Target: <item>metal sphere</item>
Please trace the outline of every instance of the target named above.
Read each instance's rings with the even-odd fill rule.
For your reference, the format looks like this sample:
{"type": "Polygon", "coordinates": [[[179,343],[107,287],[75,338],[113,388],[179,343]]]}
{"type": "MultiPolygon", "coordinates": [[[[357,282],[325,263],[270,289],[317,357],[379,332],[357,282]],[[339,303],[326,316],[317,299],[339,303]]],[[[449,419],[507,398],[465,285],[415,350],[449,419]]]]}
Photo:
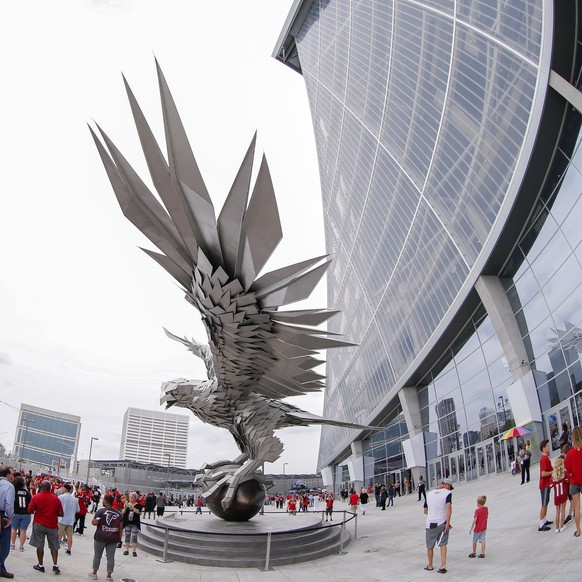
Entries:
{"type": "Polygon", "coordinates": [[[236,491],[233,501],[227,509],[223,509],[221,502],[227,490],[227,486],[222,487],[216,494],[206,500],[206,505],[213,514],[227,521],[233,521],[240,522],[249,520],[259,512],[263,506],[265,498],[265,491],[262,485],[253,479],[245,482],[239,485],[236,491]]]}

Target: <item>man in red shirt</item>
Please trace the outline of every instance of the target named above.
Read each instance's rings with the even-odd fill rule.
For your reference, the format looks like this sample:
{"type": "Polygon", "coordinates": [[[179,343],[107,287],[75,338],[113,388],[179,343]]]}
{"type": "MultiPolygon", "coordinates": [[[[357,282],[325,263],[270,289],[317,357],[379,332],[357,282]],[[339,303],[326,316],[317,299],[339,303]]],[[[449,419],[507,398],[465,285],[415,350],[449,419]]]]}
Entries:
{"type": "Polygon", "coordinates": [[[58,536],[58,517],[63,517],[63,510],[61,502],[57,496],[51,490],[51,485],[49,481],[43,481],[40,485],[38,493],[32,497],[28,510],[30,514],[34,513],[32,533],[29,544],[37,548],[38,564],[32,567],[39,572],[46,572],[43,564],[44,554],[44,543],[46,537],[53,561],[53,567],[52,569],[55,574],[60,574],[60,570],[57,564],[58,560],[59,541],[58,536]]]}
{"type": "Polygon", "coordinates": [[[547,508],[549,503],[552,480],[551,476],[553,471],[551,461],[549,457],[549,452],[550,448],[549,444],[549,440],[545,439],[540,442],[540,450],[542,454],[540,461],[540,474],[539,487],[541,496],[540,523],[538,530],[539,532],[548,531],[551,529],[550,525],[554,522],[546,520],[547,508]]]}

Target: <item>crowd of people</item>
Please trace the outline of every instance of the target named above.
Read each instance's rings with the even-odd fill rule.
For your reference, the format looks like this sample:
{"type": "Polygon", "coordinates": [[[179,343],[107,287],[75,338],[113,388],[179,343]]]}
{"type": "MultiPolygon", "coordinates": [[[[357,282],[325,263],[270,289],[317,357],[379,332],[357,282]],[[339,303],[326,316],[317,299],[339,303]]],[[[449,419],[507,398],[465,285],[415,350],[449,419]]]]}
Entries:
{"type": "MultiPolygon", "coordinates": [[[[559,439],[560,455],[552,462],[550,455],[550,441],[545,439],[540,442],[539,448],[541,452],[539,486],[541,501],[538,532],[545,532],[554,529],[556,534],[562,533],[569,522],[574,521],[575,525],[574,537],[580,537],[580,495],[582,491],[582,427],[578,426],[573,429],[571,435],[565,423],[559,439]],[[555,510],[554,522],[547,518],[548,507],[552,496],[552,490],[555,510]]],[[[453,482],[446,477],[438,488],[428,493],[423,509],[427,515],[426,530],[426,543],[428,563],[424,570],[433,570],[434,548],[438,546],[440,553],[440,565],[438,573],[447,573],[447,547],[451,526],[453,482]]],[[[482,495],[477,498],[477,503],[469,533],[473,535],[472,548],[469,558],[485,558],[487,525],[489,513],[486,505],[487,497],[482,495]],[[480,543],[480,553],[477,555],[477,547],[480,543]]],[[[521,484],[527,483],[530,477],[529,462],[531,455],[531,445],[529,441],[520,446],[517,462],[520,466],[522,477],[521,484]]]]}
{"type": "MultiPolygon", "coordinates": [[[[169,499],[162,493],[131,491],[121,492],[114,488],[102,493],[98,487],[91,488],[82,482],[71,483],[50,475],[41,474],[34,476],[30,473],[21,473],[6,465],[0,465],[0,516],[3,524],[0,533],[0,578],[11,578],[15,576],[5,567],[10,551],[17,551],[24,552],[29,527],[32,523],[28,543],[36,549],[36,562],[32,568],[38,572],[45,572],[44,556],[46,544],[50,552],[53,574],[60,574],[59,550],[64,549],[66,554],[71,555],[73,544],[73,534],[84,535],[87,514],[91,516],[91,524],[95,526],[94,541],[94,556],[90,578],[96,579],[104,551],[107,558],[107,582],[111,582],[116,548],[124,547],[123,554],[137,556],[137,537],[141,524],[141,517],[163,516],[166,505],[174,503],[173,497],[169,499]]],[[[186,499],[179,501],[186,503],[186,499]]]]}
{"type": "MultiPolygon", "coordinates": [[[[5,565],[11,550],[24,551],[28,528],[33,521],[29,544],[36,548],[36,571],[45,572],[44,557],[45,542],[50,551],[53,572],[59,575],[58,555],[61,548],[68,554],[72,552],[73,532],[83,536],[86,516],[91,513],[91,523],[95,526],[93,567],[88,576],[96,580],[102,557],[106,553],[107,582],[111,582],[116,548],[124,547],[123,554],[137,556],[137,539],[142,517],[163,516],[166,504],[177,504],[183,507],[196,506],[196,513],[201,513],[202,498],[191,495],[179,499],[167,498],[163,493],[108,490],[104,494],[96,487],[91,489],[85,484],[64,482],[57,478],[43,475],[22,474],[3,464],[0,468],[0,516],[3,524],[0,533],[0,578],[14,578],[5,565]]],[[[582,491],[582,427],[574,427],[571,436],[566,426],[560,438],[560,454],[552,463],[549,439],[542,440],[539,447],[541,452],[539,486],[541,499],[539,532],[550,531],[554,525],[555,533],[562,533],[571,520],[575,523],[574,537],[580,537],[580,495],[582,491]],[[552,490],[555,509],[555,523],[548,520],[547,515],[552,490]]],[[[424,569],[433,571],[434,549],[438,546],[440,553],[439,573],[447,573],[447,547],[451,526],[453,482],[447,477],[434,489],[427,493],[425,480],[420,475],[417,485],[418,501],[424,498],[424,511],[427,516],[425,538],[428,562],[424,569]]],[[[405,478],[401,487],[399,482],[363,487],[359,491],[342,489],[339,496],[352,512],[365,514],[373,494],[378,508],[384,509],[393,505],[395,496],[411,494],[415,485],[405,478]]],[[[325,512],[325,521],[333,521],[334,493],[306,491],[267,496],[266,504],[275,504],[277,509],[285,509],[292,516],[312,510],[325,512]]],[[[469,531],[472,536],[472,550],[468,558],[485,558],[488,516],[487,496],[479,495],[469,531]]],[[[523,469],[532,453],[526,446],[521,448],[518,459],[527,481],[529,466],[523,469]]]]}

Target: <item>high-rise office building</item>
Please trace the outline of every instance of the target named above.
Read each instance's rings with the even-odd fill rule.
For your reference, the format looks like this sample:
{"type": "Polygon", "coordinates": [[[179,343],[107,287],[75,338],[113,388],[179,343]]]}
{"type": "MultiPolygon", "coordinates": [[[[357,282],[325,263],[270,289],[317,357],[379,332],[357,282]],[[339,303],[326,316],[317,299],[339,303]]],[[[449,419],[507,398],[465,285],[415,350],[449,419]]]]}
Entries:
{"type": "Polygon", "coordinates": [[[426,472],[431,486],[443,477],[469,480],[507,469],[515,451],[500,435],[509,424],[529,427],[534,443],[582,420],[582,377],[580,373],[580,342],[566,341],[567,332],[582,326],[580,292],[582,281],[582,152],[579,148],[582,102],[580,87],[581,1],[535,0],[492,2],[477,0],[295,0],[277,43],[273,56],[304,76],[315,135],[320,172],[327,249],[334,261],[328,273],[328,305],[343,311],[329,326],[359,346],[328,354],[325,416],[387,427],[382,436],[325,426],[322,431],[318,463],[327,486],[345,486],[346,466],[352,483],[413,478],[426,472]],[[483,430],[482,410],[494,411],[483,430]]]}
{"type": "Polygon", "coordinates": [[[127,460],[133,460],[161,465],[169,465],[186,469],[188,437],[189,416],[129,407],[124,416],[120,452],[120,459],[127,460]]]}
{"type": "Polygon", "coordinates": [[[15,437],[14,450],[16,457],[25,461],[29,461],[57,471],[61,469],[70,470],[76,466],[76,459],[82,419],[78,416],[24,404],[21,404],[15,437]]]}

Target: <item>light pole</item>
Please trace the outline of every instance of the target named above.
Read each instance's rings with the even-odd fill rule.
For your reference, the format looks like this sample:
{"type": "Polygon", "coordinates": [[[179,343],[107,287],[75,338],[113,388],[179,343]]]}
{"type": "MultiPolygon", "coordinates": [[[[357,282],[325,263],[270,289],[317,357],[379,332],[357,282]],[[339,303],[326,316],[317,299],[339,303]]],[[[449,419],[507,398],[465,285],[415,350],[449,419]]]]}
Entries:
{"type": "Polygon", "coordinates": [[[34,425],[34,420],[33,420],[28,417],[24,417],[23,419],[22,417],[22,422],[25,426],[23,438],[22,443],[21,441],[19,450],[20,464],[20,471],[22,471],[22,466],[23,456],[22,451],[27,442],[27,435],[29,423],[33,423],[34,425]]]}
{"type": "Polygon", "coordinates": [[[91,437],[90,446],[89,456],[88,460],[87,471],[86,484],[88,485],[89,474],[90,466],[92,451],[92,445],[94,440],[99,440],[99,438],[97,437],[91,437]]]}
{"type": "Polygon", "coordinates": [[[164,453],[163,455],[168,457],[167,468],[166,488],[166,494],[168,494],[169,484],[169,476],[170,464],[171,454],[169,453],[164,453]]]}
{"type": "Polygon", "coordinates": [[[286,463],[285,461],[283,464],[283,475],[285,475],[285,469],[286,465],[288,465],[287,461],[286,463]]]}

